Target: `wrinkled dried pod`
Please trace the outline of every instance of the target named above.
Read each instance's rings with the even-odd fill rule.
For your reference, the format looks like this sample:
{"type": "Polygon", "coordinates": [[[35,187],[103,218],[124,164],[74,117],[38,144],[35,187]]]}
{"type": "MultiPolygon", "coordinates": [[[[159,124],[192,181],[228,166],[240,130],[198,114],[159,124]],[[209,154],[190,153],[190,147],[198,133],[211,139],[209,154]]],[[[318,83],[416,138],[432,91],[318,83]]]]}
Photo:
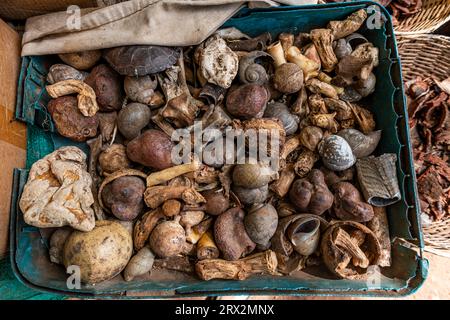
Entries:
{"type": "Polygon", "coordinates": [[[339,219],[344,220],[349,220],[359,222],[366,222],[372,220],[374,213],[373,209],[371,205],[363,201],[362,197],[359,191],[351,183],[347,182],[339,182],[332,187],[335,193],[335,198],[333,207],[334,209],[334,213],[339,219]]]}
{"type": "Polygon", "coordinates": [[[323,132],[321,128],[314,126],[308,126],[304,128],[303,128],[300,133],[299,135],[300,143],[305,147],[311,151],[315,151],[317,147],[317,146],[322,139],[323,137],[323,132]]]}
{"type": "Polygon", "coordinates": [[[243,221],[245,213],[241,208],[235,207],[228,210],[217,217],[214,226],[214,235],[217,246],[221,252],[225,260],[236,260],[247,255],[253,251],[256,245],[249,237],[245,229],[243,221]]]}
{"type": "Polygon", "coordinates": [[[256,204],[251,208],[247,214],[244,219],[244,225],[248,235],[257,245],[258,248],[263,250],[268,248],[271,238],[275,232],[278,224],[278,215],[276,209],[270,204],[256,204]]]}
{"type": "Polygon", "coordinates": [[[306,86],[310,92],[314,93],[321,94],[327,97],[332,98],[338,99],[338,94],[335,87],[325,82],[319,80],[315,78],[314,78],[307,80],[306,85],[306,86]]]}
{"type": "Polygon", "coordinates": [[[339,136],[335,135],[330,135],[322,140],[318,147],[318,150],[324,164],[328,169],[336,171],[342,171],[351,167],[356,162],[356,158],[353,154],[352,150],[350,146],[345,139],[339,136]]]}
{"type": "Polygon", "coordinates": [[[277,102],[272,102],[268,104],[266,109],[264,113],[264,118],[276,118],[280,120],[283,124],[284,130],[285,128],[286,135],[290,135],[295,133],[297,131],[299,119],[298,116],[292,114],[289,109],[285,104],[277,102]]]}
{"type": "Polygon", "coordinates": [[[332,133],[336,133],[337,132],[339,127],[339,123],[335,120],[336,112],[328,114],[311,114],[309,118],[312,125],[323,129],[328,131],[332,133]]]}
{"type": "Polygon", "coordinates": [[[151,114],[150,108],[147,105],[139,103],[130,103],[120,110],[117,120],[117,126],[122,135],[127,139],[133,139],[137,137],[141,132],[141,130],[147,126],[150,120],[151,114]]]}
{"type": "Polygon", "coordinates": [[[337,21],[329,21],[327,28],[332,30],[332,33],[335,39],[339,39],[347,36],[358,30],[360,28],[367,17],[367,13],[365,9],[361,9],[348,16],[345,20],[337,21]]]}
{"type": "Polygon", "coordinates": [[[261,85],[267,82],[269,78],[268,77],[267,72],[263,65],[260,64],[255,61],[256,59],[264,57],[271,57],[270,55],[262,51],[254,51],[240,59],[239,64],[239,80],[244,84],[253,83],[261,85]]]}
{"type": "Polygon", "coordinates": [[[376,148],[381,138],[381,130],[373,131],[366,135],[359,131],[355,129],[350,128],[339,131],[337,134],[345,139],[351,147],[353,154],[356,158],[363,158],[368,156],[372,154],[376,148]]]}
{"type": "Polygon", "coordinates": [[[321,253],[326,266],[329,270],[340,278],[356,280],[360,279],[364,279],[367,269],[370,265],[378,265],[381,252],[381,247],[379,241],[370,229],[360,223],[348,221],[332,223],[322,236],[321,245],[321,253]]]}
{"type": "Polygon", "coordinates": [[[122,106],[123,98],[123,91],[120,76],[111,68],[104,63],[93,68],[90,74],[85,78],[85,83],[92,87],[96,95],[97,102],[100,110],[106,112],[119,110],[122,106]]]}
{"type": "Polygon", "coordinates": [[[70,66],[63,64],[55,64],[50,67],[49,72],[47,76],[47,81],[51,84],[66,80],[77,80],[84,81],[88,74],[87,72],[83,72],[76,69],[70,66]]]}
{"type": "Polygon", "coordinates": [[[94,199],[91,191],[92,179],[87,171],[86,158],[86,154],[78,148],[73,146],[65,146],[56,150],[33,164],[29,173],[28,178],[19,201],[19,206],[24,216],[25,223],[41,228],[56,227],[60,227],[68,225],[75,229],[83,231],[89,231],[93,229],[95,225],[94,210],[90,207],[94,204],[94,199]]]}
{"type": "Polygon", "coordinates": [[[269,191],[268,186],[267,184],[257,188],[246,188],[238,186],[233,186],[232,189],[234,193],[238,198],[241,203],[245,205],[249,205],[255,203],[261,203],[263,202],[267,199],[269,191]]]}
{"type": "Polygon", "coordinates": [[[278,177],[278,173],[273,170],[270,166],[260,163],[252,164],[249,163],[245,164],[237,164],[234,168],[232,176],[233,182],[236,186],[240,186],[246,188],[258,188],[263,186],[269,183],[273,179],[278,177]]]}
{"type": "Polygon", "coordinates": [[[201,75],[209,82],[220,86],[224,88],[229,88],[238,71],[239,60],[237,54],[231,50],[223,39],[216,35],[214,35],[203,43],[201,47],[198,48],[198,60],[201,75]]]}
{"type": "Polygon", "coordinates": [[[307,57],[301,53],[300,49],[292,45],[288,50],[286,54],[286,59],[291,63],[298,65],[302,70],[304,79],[307,80],[313,77],[318,75],[321,64],[307,57]]]}
{"type": "Polygon", "coordinates": [[[374,115],[367,109],[362,107],[355,104],[349,104],[351,108],[357,123],[358,123],[359,127],[360,130],[365,134],[367,134],[375,130],[376,124],[374,119],[374,115]]]}
{"type": "Polygon", "coordinates": [[[327,109],[331,111],[336,113],[335,119],[341,122],[344,120],[353,120],[353,113],[351,108],[349,105],[349,103],[338,99],[329,98],[325,98],[323,99],[327,109]]]}
{"type": "Polygon", "coordinates": [[[89,69],[94,66],[101,57],[101,50],[92,50],[90,51],[84,51],[73,53],[60,54],[58,55],[61,60],[67,64],[79,70],[85,70],[89,69]]]}
{"type": "Polygon", "coordinates": [[[101,194],[104,206],[110,209],[112,214],[119,219],[129,221],[133,220],[143,211],[144,205],[143,196],[145,189],[145,183],[141,178],[134,176],[124,176],[116,179],[104,187],[104,188],[101,194]]]}
{"type": "Polygon", "coordinates": [[[289,193],[290,201],[302,212],[308,212],[314,214],[320,215],[332,207],[334,198],[333,195],[326,185],[323,173],[317,169],[312,169],[307,178],[298,179],[294,182],[289,193]]]}
{"type": "Polygon", "coordinates": [[[85,141],[89,138],[96,137],[99,123],[97,116],[87,117],[82,114],[78,108],[77,98],[70,96],[63,96],[49,101],[47,108],[55,124],[57,131],[63,136],[79,142],[85,141]]]}
{"type": "Polygon", "coordinates": [[[164,221],[156,226],[151,233],[149,239],[149,243],[150,247],[155,254],[159,257],[164,258],[171,257],[179,254],[183,251],[186,241],[186,237],[184,228],[176,221],[164,221]]]}
{"type": "Polygon", "coordinates": [[[332,46],[332,44],[334,37],[331,30],[327,29],[315,29],[310,32],[311,39],[315,46],[317,50],[321,60],[321,64],[324,71],[328,72],[332,71],[338,62],[337,58],[334,53],[332,46]]]}
{"type": "Polygon", "coordinates": [[[150,75],[139,77],[134,77],[126,76],[124,82],[124,89],[126,94],[131,100],[136,102],[145,104],[150,105],[154,99],[155,93],[156,88],[158,84],[157,79],[150,75]]]}
{"type": "Polygon", "coordinates": [[[294,93],[298,91],[302,88],[303,84],[303,71],[297,64],[293,63],[284,63],[276,69],[274,74],[273,79],[274,88],[279,91],[283,93],[289,94],[294,93]]]}
{"type": "Polygon", "coordinates": [[[337,65],[336,70],[337,75],[333,80],[333,84],[339,86],[343,87],[355,84],[356,83],[361,80],[364,80],[368,78],[371,71],[372,62],[370,58],[362,58],[349,55],[341,59],[337,65]]]}
{"type": "Polygon", "coordinates": [[[134,161],[146,166],[161,170],[172,166],[171,153],[173,144],[169,136],[158,130],[151,129],[146,131],[139,136],[135,138],[127,144],[127,155],[130,160],[134,161]]]}
{"type": "Polygon", "coordinates": [[[299,155],[294,165],[294,171],[299,177],[303,177],[305,176],[310,172],[314,165],[316,161],[320,160],[319,159],[318,155],[312,151],[308,150],[303,150],[299,155]]]}
{"type": "Polygon", "coordinates": [[[263,115],[268,101],[270,97],[266,87],[255,84],[246,84],[229,91],[226,100],[226,108],[229,113],[235,117],[246,119],[255,118],[261,118],[263,115]]]}
{"type": "Polygon", "coordinates": [[[126,149],[124,145],[120,144],[113,144],[108,147],[99,155],[98,162],[103,173],[109,174],[122,169],[129,168],[131,164],[126,154],[126,149]]]}
{"type": "Polygon", "coordinates": [[[71,234],[73,230],[69,228],[59,228],[53,232],[50,238],[50,244],[49,253],[50,261],[57,264],[63,264],[63,260],[64,246],[68,238],[71,234]]]}
{"type": "Polygon", "coordinates": [[[304,256],[308,256],[314,253],[319,246],[320,238],[320,231],[321,221],[316,217],[311,217],[307,216],[298,219],[294,221],[287,227],[286,232],[286,236],[291,242],[295,251],[304,256]]]}

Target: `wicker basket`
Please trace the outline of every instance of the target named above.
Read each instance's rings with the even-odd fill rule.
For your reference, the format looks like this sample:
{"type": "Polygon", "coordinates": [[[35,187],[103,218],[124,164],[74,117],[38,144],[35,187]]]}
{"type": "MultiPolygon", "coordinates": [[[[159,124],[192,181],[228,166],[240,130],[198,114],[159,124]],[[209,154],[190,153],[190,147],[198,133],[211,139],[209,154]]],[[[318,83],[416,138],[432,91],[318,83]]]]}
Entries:
{"type": "MultiPolygon", "coordinates": [[[[430,76],[440,81],[450,77],[450,37],[438,35],[422,34],[414,35],[397,35],[397,43],[402,65],[402,73],[405,82],[413,79],[418,76],[430,76]]],[[[426,246],[424,250],[450,258],[450,218],[443,220],[434,222],[429,225],[424,225],[423,228],[424,241],[426,246]]]]}
{"type": "Polygon", "coordinates": [[[423,3],[421,11],[409,17],[400,20],[398,25],[394,29],[397,34],[406,34],[429,33],[433,32],[450,20],[450,0],[422,0],[423,3]]]}

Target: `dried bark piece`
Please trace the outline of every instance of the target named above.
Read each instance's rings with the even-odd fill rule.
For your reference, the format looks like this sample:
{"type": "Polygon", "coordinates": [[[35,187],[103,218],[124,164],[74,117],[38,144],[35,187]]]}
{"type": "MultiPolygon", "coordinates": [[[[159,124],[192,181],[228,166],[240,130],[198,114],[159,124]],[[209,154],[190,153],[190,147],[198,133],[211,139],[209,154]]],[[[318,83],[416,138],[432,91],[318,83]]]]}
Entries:
{"type": "Polygon", "coordinates": [[[337,64],[338,60],[336,56],[332,47],[333,39],[334,41],[334,36],[331,30],[327,29],[315,29],[310,32],[311,39],[314,44],[316,48],[321,60],[321,64],[324,71],[329,72],[333,70],[337,64]]]}
{"type": "Polygon", "coordinates": [[[166,201],[172,199],[181,199],[188,204],[192,204],[202,203],[206,201],[202,195],[196,191],[193,187],[181,186],[171,187],[173,186],[152,186],[154,187],[147,188],[144,194],[144,200],[148,207],[153,209],[158,207],[166,201]]]}
{"type": "Polygon", "coordinates": [[[92,184],[92,179],[87,171],[86,160],[86,156],[82,150],[72,146],[66,146],[60,148],[33,164],[30,170],[29,175],[19,202],[19,206],[24,215],[24,219],[26,223],[40,228],[57,227],[69,225],[75,229],[82,231],[91,231],[95,226],[95,221],[94,212],[91,207],[94,202],[91,188],[92,184]]]}
{"type": "Polygon", "coordinates": [[[96,99],[94,89],[82,81],[78,80],[65,80],[45,87],[49,95],[53,98],[57,98],[63,96],[72,94],[77,93],[78,107],[80,111],[83,115],[87,117],[91,117],[95,115],[99,109],[96,99]]]}
{"type": "Polygon", "coordinates": [[[381,248],[381,252],[379,261],[378,265],[382,267],[387,267],[391,266],[391,245],[390,238],[388,221],[385,207],[374,207],[374,216],[372,220],[367,223],[368,228],[372,230],[375,235],[380,243],[381,248]]]}
{"type": "Polygon", "coordinates": [[[160,221],[165,217],[160,208],[155,209],[144,214],[140,220],[136,222],[133,232],[133,241],[135,250],[138,251],[143,248],[151,233],[158,223],[160,221]]]}
{"type": "Polygon", "coordinates": [[[279,179],[270,184],[270,190],[274,192],[275,194],[281,198],[283,198],[288,192],[296,176],[296,173],[292,164],[288,164],[287,166],[280,171],[280,175],[279,179]]]}
{"type": "Polygon", "coordinates": [[[338,94],[335,88],[331,85],[325,82],[319,80],[315,78],[313,78],[306,81],[306,86],[311,93],[321,94],[327,97],[332,98],[339,99],[338,94]]]}
{"type": "Polygon", "coordinates": [[[101,179],[97,172],[97,165],[98,159],[100,155],[102,147],[102,138],[103,137],[99,136],[96,138],[88,141],[87,143],[90,149],[90,152],[88,166],[88,171],[93,181],[91,189],[94,196],[94,202],[93,207],[97,220],[105,220],[105,216],[103,212],[102,208],[99,203],[97,195],[98,195],[98,187],[100,183],[101,179]]]}
{"type": "Polygon", "coordinates": [[[351,106],[352,111],[361,131],[365,134],[367,134],[375,130],[376,124],[373,114],[367,109],[357,105],[350,103],[349,104],[350,108],[351,106]]]}
{"type": "Polygon", "coordinates": [[[357,160],[356,165],[359,183],[364,196],[368,203],[374,206],[386,206],[395,203],[401,199],[401,195],[397,178],[396,161],[398,157],[394,154],[384,154],[378,157],[372,156],[357,160]]]}
{"type": "Polygon", "coordinates": [[[155,259],[153,267],[157,269],[165,269],[183,272],[188,273],[193,273],[194,271],[194,267],[192,263],[190,262],[189,257],[185,256],[177,255],[179,256],[174,256],[161,259],[155,259]]]}
{"type": "Polygon", "coordinates": [[[329,21],[327,28],[331,30],[335,40],[345,37],[355,32],[360,28],[367,17],[367,13],[364,9],[360,9],[349,16],[344,20],[340,21],[329,21]]]}
{"type": "Polygon", "coordinates": [[[319,158],[318,154],[306,149],[301,152],[296,161],[294,165],[294,171],[298,176],[302,178],[309,174],[309,173],[312,169],[314,165],[319,159],[319,158]]]}
{"type": "Polygon", "coordinates": [[[221,279],[225,279],[244,280],[254,274],[268,274],[277,275],[276,271],[278,263],[275,252],[268,250],[236,261],[230,261],[219,259],[210,259],[199,261],[195,266],[196,273],[202,280],[221,279]]]}

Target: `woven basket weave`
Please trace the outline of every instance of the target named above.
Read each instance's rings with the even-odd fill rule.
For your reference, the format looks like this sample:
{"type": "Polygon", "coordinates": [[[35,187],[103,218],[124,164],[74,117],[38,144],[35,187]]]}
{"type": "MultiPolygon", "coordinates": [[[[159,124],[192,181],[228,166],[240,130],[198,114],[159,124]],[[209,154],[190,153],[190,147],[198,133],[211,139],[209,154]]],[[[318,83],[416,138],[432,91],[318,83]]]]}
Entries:
{"type": "Polygon", "coordinates": [[[400,20],[398,25],[394,29],[397,34],[406,34],[429,33],[433,32],[450,20],[450,0],[422,0],[422,7],[421,11],[409,17],[400,20]]]}
{"type": "MultiPolygon", "coordinates": [[[[402,65],[402,72],[404,81],[412,80],[418,76],[427,77],[432,77],[440,81],[450,77],[450,37],[441,36],[439,35],[417,34],[415,35],[396,35],[399,53],[402,65]]],[[[450,258],[450,217],[444,220],[437,221],[423,227],[424,240],[426,245],[425,250],[450,258]]]]}

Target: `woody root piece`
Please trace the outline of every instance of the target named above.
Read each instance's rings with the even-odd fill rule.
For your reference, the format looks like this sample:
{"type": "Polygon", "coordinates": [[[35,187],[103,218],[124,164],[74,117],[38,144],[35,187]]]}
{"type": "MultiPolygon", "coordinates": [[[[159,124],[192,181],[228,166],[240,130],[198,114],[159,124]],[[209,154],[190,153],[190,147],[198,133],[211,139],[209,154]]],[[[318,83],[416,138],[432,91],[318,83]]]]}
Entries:
{"type": "Polygon", "coordinates": [[[239,260],[234,261],[230,261],[219,259],[208,259],[199,261],[195,266],[196,273],[202,280],[221,279],[244,280],[254,274],[268,274],[277,275],[276,271],[278,263],[276,255],[272,250],[267,250],[267,251],[255,254],[239,260]]]}
{"type": "Polygon", "coordinates": [[[63,96],[72,94],[77,93],[78,107],[80,111],[83,115],[87,117],[91,117],[95,115],[99,109],[96,99],[95,91],[88,85],[82,81],[78,80],[64,80],[51,85],[46,86],[46,89],[49,95],[53,98],[57,98],[63,96]]]}
{"type": "Polygon", "coordinates": [[[156,172],[150,174],[147,178],[147,187],[150,187],[161,184],[181,175],[191,172],[199,170],[202,165],[198,162],[192,162],[188,164],[183,164],[172,167],[156,172]]]}
{"type": "Polygon", "coordinates": [[[198,203],[202,203],[206,202],[203,196],[192,187],[182,186],[152,186],[154,187],[147,188],[144,194],[144,200],[147,206],[153,209],[157,208],[166,201],[172,199],[182,199],[185,203],[193,205],[198,203]]]}

